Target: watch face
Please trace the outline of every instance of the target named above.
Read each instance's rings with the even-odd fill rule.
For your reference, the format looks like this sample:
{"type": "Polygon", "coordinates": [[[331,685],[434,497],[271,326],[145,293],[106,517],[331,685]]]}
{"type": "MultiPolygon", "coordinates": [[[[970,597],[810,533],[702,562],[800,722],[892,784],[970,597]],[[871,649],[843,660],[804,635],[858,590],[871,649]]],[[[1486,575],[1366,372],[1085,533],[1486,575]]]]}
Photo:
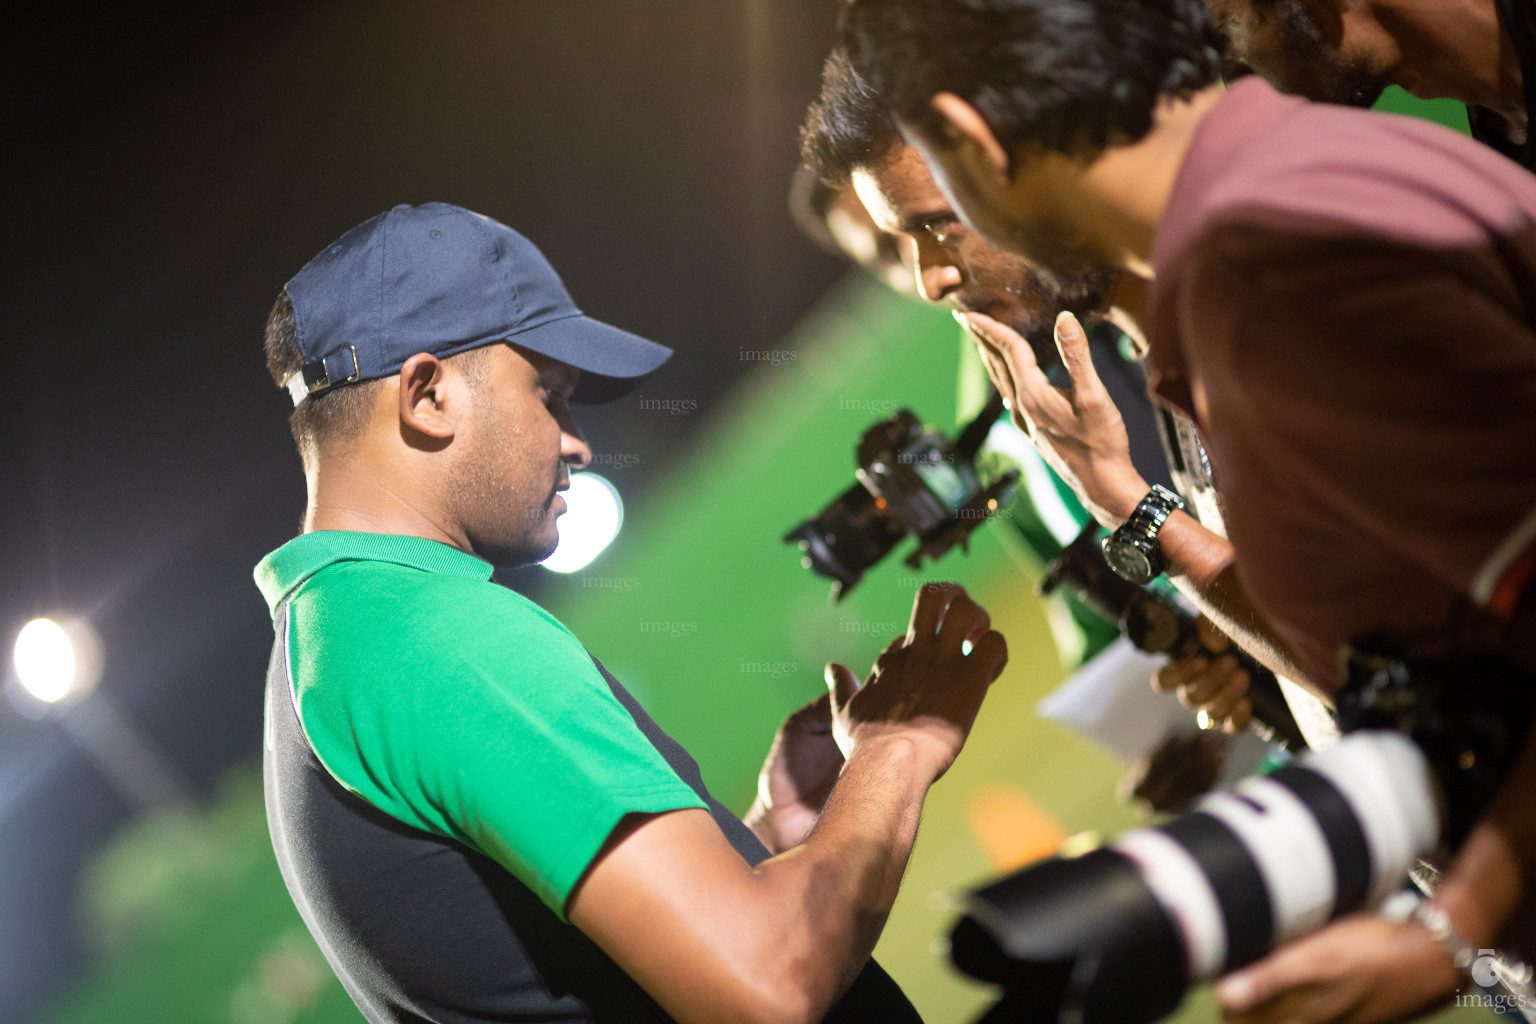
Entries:
{"type": "Polygon", "coordinates": [[[1150,582],[1154,577],[1151,564],[1145,552],[1133,544],[1115,541],[1111,538],[1104,543],[1103,550],[1107,563],[1116,574],[1131,582],[1142,584],[1150,582]]]}

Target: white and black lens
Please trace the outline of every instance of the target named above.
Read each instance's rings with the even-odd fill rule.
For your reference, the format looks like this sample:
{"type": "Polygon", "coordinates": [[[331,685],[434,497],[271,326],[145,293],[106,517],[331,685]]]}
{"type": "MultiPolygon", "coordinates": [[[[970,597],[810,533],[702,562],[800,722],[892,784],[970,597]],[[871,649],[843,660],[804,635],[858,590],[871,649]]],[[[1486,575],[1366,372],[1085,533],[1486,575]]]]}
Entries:
{"type": "Polygon", "coordinates": [[[1132,830],[1093,854],[1035,865],[972,895],[968,916],[953,934],[953,960],[966,973],[1002,984],[1012,994],[1028,991],[1035,1007],[1020,1020],[1134,1023],[1155,1020],[1176,1008],[1189,983],[1210,979],[1254,961],[1283,941],[1314,930],[1334,918],[1372,905],[1401,883],[1407,871],[1439,838],[1440,820],[1429,768],[1419,748],[1401,732],[1355,732],[1328,749],[1204,799],[1194,810],[1159,827],[1132,830]]]}

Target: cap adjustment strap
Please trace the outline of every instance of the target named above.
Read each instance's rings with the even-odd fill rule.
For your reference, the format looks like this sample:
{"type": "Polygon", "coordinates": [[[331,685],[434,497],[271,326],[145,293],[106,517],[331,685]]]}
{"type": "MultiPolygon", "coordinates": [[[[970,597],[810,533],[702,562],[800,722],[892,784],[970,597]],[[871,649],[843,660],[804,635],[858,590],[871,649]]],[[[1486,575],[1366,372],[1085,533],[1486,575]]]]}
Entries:
{"type": "Polygon", "coordinates": [[[317,394],[339,385],[356,382],[361,378],[355,347],[350,345],[336,353],[304,364],[300,371],[294,374],[287,380],[286,385],[295,406],[311,395],[317,394]]]}

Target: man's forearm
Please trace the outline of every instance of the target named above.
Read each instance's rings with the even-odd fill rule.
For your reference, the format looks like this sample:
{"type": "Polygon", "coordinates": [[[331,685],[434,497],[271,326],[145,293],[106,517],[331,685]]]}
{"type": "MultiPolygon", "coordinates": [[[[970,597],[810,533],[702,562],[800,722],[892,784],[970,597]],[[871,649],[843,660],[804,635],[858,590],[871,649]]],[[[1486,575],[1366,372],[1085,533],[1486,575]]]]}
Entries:
{"type": "Polygon", "coordinates": [[[847,988],[869,957],[889,915],[917,833],[921,810],[933,773],[923,765],[914,744],[896,738],[860,747],[846,766],[818,822],[803,844],[758,866],[759,880],[772,891],[771,900],[791,916],[792,931],[783,948],[784,966],[824,1010],[847,988]]]}
{"type": "Polygon", "coordinates": [[[936,773],[911,742],[893,739],[861,744],[844,768],[816,828],[802,844],[751,869],[729,845],[708,813],[692,810],[628,819],[569,902],[569,917],[682,1024],[727,1020],[771,1024],[810,1024],[821,1019],[864,966],[887,917],[916,834],[922,801],[936,773]]]}
{"type": "MultiPolygon", "coordinates": [[[[1536,861],[1536,728],[1532,729],[1517,761],[1504,782],[1487,815],[1473,828],[1443,877],[1435,899],[1450,916],[1459,933],[1475,946],[1492,946],[1511,923],[1532,887],[1536,861]]],[[[1511,935],[1523,957],[1536,955],[1529,933],[1511,935]]],[[[1527,929],[1530,922],[1521,922],[1527,929]]]]}
{"type": "Polygon", "coordinates": [[[1165,522],[1158,536],[1170,578],[1200,609],[1208,618],[1241,648],[1272,671],[1303,686],[1331,703],[1331,692],[1305,674],[1274,631],[1253,606],[1237,577],[1233,563],[1234,551],[1231,543],[1184,512],[1175,512],[1165,522]]]}

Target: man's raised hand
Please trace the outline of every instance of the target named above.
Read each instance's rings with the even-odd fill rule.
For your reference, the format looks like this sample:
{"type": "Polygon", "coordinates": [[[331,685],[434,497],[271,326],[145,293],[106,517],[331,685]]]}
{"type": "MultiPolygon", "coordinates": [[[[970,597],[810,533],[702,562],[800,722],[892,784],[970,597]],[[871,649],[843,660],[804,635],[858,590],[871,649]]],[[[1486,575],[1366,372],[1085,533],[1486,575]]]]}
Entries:
{"type": "Polygon", "coordinates": [[[1039,365],[1027,341],[1010,328],[979,312],[956,315],[977,341],[990,378],[1008,402],[1015,425],[1028,434],[1043,458],[1073,489],[1096,519],[1110,529],[1124,520],[1150,488],[1131,463],[1128,437],[1121,416],[1095,371],[1086,333],[1071,313],[1059,314],[1054,330],[1057,346],[1073,387],[1055,388],[1039,365]]]}
{"type": "Polygon", "coordinates": [[[827,666],[827,679],[831,692],[834,735],[849,758],[861,744],[901,740],[912,742],[936,778],[948,768],[963,745],[990,684],[999,676],[1008,658],[1003,635],[991,629],[989,615],[955,583],[924,584],[916,596],[907,635],[890,643],[876,660],[868,679],[861,687],[851,671],[836,663],[827,666]],[[968,641],[971,653],[963,652],[968,641]]]}

